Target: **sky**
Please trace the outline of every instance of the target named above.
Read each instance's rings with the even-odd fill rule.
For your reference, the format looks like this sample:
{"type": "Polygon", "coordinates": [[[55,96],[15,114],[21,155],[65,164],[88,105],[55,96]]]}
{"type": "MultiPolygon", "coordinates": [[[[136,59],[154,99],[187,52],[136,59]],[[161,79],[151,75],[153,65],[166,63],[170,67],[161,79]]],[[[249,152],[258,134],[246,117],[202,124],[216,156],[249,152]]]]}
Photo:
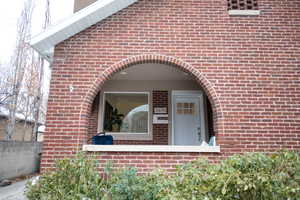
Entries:
{"type": "MultiPolygon", "coordinates": [[[[19,15],[20,16],[25,0],[4,0],[6,1],[1,1],[0,6],[0,45],[1,43],[0,50],[0,63],[4,64],[8,62],[14,48],[16,35],[16,28],[19,15]]],[[[73,6],[74,0],[50,0],[50,6],[51,24],[55,24],[71,15],[73,11],[73,6]]],[[[35,6],[33,15],[32,36],[36,35],[42,31],[41,28],[43,23],[43,19],[45,10],[45,0],[32,0],[35,2],[35,6]]]]}
{"type": "MultiPolygon", "coordinates": [[[[17,25],[18,19],[22,11],[24,4],[25,0],[1,0],[0,7],[0,67],[0,81],[2,75],[4,75],[11,65],[9,65],[10,59],[16,44],[16,35],[17,25]]],[[[50,0],[50,7],[51,25],[55,24],[64,19],[72,15],[73,11],[74,0],[50,0]]],[[[46,0],[32,0],[35,6],[32,18],[32,36],[39,34],[42,30],[44,22],[46,4],[46,0]]],[[[42,86],[44,93],[42,105],[46,109],[49,87],[50,87],[51,71],[49,67],[49,63],[45,63],[44,74],[44,80],[42,86]]]]}

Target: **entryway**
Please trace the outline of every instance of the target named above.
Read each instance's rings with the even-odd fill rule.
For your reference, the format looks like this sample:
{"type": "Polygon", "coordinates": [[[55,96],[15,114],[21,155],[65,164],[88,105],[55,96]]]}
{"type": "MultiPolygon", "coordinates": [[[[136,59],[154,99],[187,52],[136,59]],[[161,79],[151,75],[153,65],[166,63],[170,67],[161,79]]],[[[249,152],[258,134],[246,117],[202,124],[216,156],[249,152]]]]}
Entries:
{"type": "Polygon", "coordinates": [[[104,83],[98,96],[94,101],[89,125],[90,139],[98,132],[106,132],[107,135],[112,135],[114,140],[114,145],[167,145],[197,147],[206,145],[213,135],[211,111],[211,106],[207,97],[203,89],[190,74],[177,68],[165,64],[153,63],[144,63],[134,65],[115,74],[111,78],[104,83]]]}
{"type": "Polygon", "coordinates": [[[204,100],[203,96],[202,91],[172,91],[172,114],[173,112],[172,123],[173,127],[172,134],[172,145],[194,146],[201,145],[203,141],[207,141],[207,138],[204,115],[204,100]]]}

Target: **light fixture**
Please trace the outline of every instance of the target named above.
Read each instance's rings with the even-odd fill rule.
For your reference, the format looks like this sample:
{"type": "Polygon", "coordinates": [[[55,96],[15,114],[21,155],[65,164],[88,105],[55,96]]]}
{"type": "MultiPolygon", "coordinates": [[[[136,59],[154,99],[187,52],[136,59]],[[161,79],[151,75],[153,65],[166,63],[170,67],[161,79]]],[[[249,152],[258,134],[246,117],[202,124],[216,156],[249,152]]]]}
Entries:
{"type": "Polygon", "coordinates": [[[125,75],[129,74],[125,71],[120,72],[121,75],[125,75]]]}

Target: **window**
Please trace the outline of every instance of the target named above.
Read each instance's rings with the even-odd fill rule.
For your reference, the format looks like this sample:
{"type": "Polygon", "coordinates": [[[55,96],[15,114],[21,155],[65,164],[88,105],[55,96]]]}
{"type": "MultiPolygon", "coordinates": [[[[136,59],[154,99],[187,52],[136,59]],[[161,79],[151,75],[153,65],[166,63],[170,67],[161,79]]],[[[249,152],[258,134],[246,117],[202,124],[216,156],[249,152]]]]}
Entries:
{"type": "Polygon", "coordinates": [[[149,132],[149,94],[145,92],[104,92],[104,108],[103,127],[105,132],[118,133],[125,133],[144,134],[149,132]]]}
{"type": "Polygon", "coordinates": [[[258,10],[258,5],[257,0],[228,0],[228,10],[258,10]]]}
{"type": "Polygon", "coordinates": [[[195,104],[193,103],[177,103],[176,109],[176,113],[179,114],[186,114],[195,115],[195,104]]]}

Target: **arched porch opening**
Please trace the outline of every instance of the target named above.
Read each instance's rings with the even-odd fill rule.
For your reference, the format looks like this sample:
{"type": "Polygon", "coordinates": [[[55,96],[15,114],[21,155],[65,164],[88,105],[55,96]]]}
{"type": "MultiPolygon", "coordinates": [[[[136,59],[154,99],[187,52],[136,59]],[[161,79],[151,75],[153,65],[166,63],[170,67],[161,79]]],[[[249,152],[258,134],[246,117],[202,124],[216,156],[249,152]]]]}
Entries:
{"type": "MultiPolygon", "coordinates": [[[[193,129],[195,135],[194,141],[197,137],[200,142],[210,143],[213,136],[217,136],[222,131],[221,120],[221,108],[219,104],[217,96],[210,82],[201,73],[191,66],[181,61],[171,57],[147,55],[135,57],[122,61],[107,69],[95,82],[94,86],[89,92],[84,105],[88,114],[84,119],[86,126],[86,136],[85,145],[96,133],[104,131],[114,136],[115,139],[114,144],[131,144],[154,145],[175,145],[177,141],[185,138],[182,136],[176,139],[176,128],[184,132],[188,132],[193,129]],[[189,95],[197,92],[201,95],[193,99],[196,99],[201,96],[201,102],[197,103],[189,100],[175,103],[177,93],[180,96],[185,93],[188,98],[194,95],[189,95]],[[187,125],[180,125],[183,118],[189,115],[198,117],[196,121],[201,119],[202,123],[191,125],[193,128],[189,129],[187,125]],[[137,109],[144,116],[144,120],[133,120],[132,113],[136,113],[137,109]],[[121,101],[130,102],[129,98],[144,100],[139,106],[133,106],[138,102],[127,104],[121,101]],[[107,116],[112,115],[120,115],[119,123],[115,123],[113,119],[107,116]],[[138,124],[144,131],[132,128],[138,124]],[[120,104],[117,109],[116,103],[120,104]],[[119,99],[119,103],[118,101],[112,99],[119,99]],[[126,106],[129,108],[120,108],[126,106]],[[200,110],[199,114],[196,113],[200,110]]],[[[184,146],[189,144],[183,142],[184,146]]]]}

